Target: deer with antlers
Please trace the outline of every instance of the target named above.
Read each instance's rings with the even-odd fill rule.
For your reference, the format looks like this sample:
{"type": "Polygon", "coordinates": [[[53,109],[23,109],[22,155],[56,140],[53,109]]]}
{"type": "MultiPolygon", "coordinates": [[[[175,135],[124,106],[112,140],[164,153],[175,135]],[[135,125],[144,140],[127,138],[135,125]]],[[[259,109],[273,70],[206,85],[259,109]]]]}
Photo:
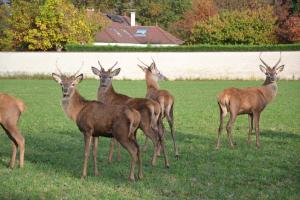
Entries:
{"type": "MultiPolygon", "coordinates": [[[[112,82],[113,77],[118,75],[122,69],[118,68],[114,70],[112,69],[117,65],[117,61],[112,67],[107,70],[101,65],[100,61],[98,61],[99,67],[100,65],[100,70],[95,67],[91,68],[94,74],[100,77],[100,83],[98,91],[98,100],[106,104],[119,105],[126,105],[137,110],[141,116],[141,122],[139,128],[143,131],[146,136],[152,140],[154,147],[154,152],[152,158],[152,165],[155,166],[156,164],[158,148],[161,144],[165,160],[165,166],[169,168],[169,164],[166,152],[164,143],[164,139],[162,136],[162,124],[159,116],[161,115],[160,105],[156,102],[150,99],[140,98],[133,98],[116,92],[113,87],[112,82]]],[[[113,149],[114,140],[112,138],[111,142],[110,155],[109,159],[111,160],[113,149]]]]}
{"type": "Polygon", "coordinates": [[[12,142],[12,154],[11,159],[9,163],[9,166],[12,170],[14,167],[16,158],[17,150],[18,146],[20,151],[19,154],[19,164],[20,168],[23,168],[24,164],[25,141],[24,137],[21,134],[17,126],[17,124],[21,115],[25,110],[25,105],[23,101],[7,94],[5,93],[0,93],[0,124],[12,142]]]}
{"type": "MultiPolygon", "coordinates": [[[[174,126],[173,108],[174,106],[174,98],[170,93],[169,91],[160,89],[158,83],[159,80],[166,80],[167,78],[157,69],[155,61],[152,58],[152,62],[150,66],[149,66],[140,60],[139,60],[144,66],[138,64],[138,66],[142,69],[145,74],[145,76],[147,88],[146,98],[148,98],[158,102],[160,104],[162,115],[162,120],[165,116],[167,119],[168,123],[171,130],[171,134],[173,141],[175,156],[178,160],[179,157],[178,148],[177,148],[175,135],[174,126]]],[[[147,139],[145,142],[145,147],[146,145],[147,139]]]]}
{"type": "Polygon", "coordinates": [[[84,99],[76,89],[76,85],[80,83],[83,78],[83,74],[77,75],[67,76],[62,74],[59,70],[60,74],[52,73],[54,80],[60,84],[63,94],[61,104],[64,111],[67,116],[76,123],[79,129],[84,134],[85,150],[83,166],[82,178],[85,178],[87,174],[87,165],[89,158],[91,142],[93,142],[94,172],[95,175],[98,175],[97,161],[98,141],[99,136],[114,138],[128,151],[131,157],[131,164],[129,180],[135,180],[134,171],[136,161],[138,161],[139,168],[138,169],[138,178],[143,178],[142,169],[142,164],[139,146],[136,139],[136,131],[140,121],[140,114],[135,110],[124,105],[107,105],[98,101],[91,101],[84,99]]]}
{"type": "Polygon", "coordinates": [[[261,52],[259,58],[263,65],[259,66],[260,70],[264,73],[266,77],[264,82],[262,86],[258,87],[236,88],[230,88],[226,89],[219,94],[217,99],[220,111],[220,125],[219,125],[216,149],[220,149],[220,137],[223,127],[223,123],[224,119],[228,112],[230,113],[230,118],[228,122],[226,127],[229,145],[233,148],[232,135],[232,127],[238,115],[244,114],[248,114],[249,130],[247,143],[250,144],[251,142],[251,135],[253,128],[253,121],[254,121],[256,136],[256,147],[259,148],[260,146],[259,133],[259,126],[260,114],[264,109],[272,100],[276,96],[278,88],[276,82],[277,74],[284,70],[284,65],[277,66],[281,63],[281,52],[280,57],[276,64],[271,68],[261,57],[261,52]]]}

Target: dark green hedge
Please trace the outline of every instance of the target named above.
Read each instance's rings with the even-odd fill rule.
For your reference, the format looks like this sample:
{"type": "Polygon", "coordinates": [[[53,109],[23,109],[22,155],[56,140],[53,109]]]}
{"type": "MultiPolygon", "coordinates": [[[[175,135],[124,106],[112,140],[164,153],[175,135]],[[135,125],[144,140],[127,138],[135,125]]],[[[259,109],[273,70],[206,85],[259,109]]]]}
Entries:
{"type": "Polygon", "coordinates": [[[112,46],[105,46],[83,45],[72,45],[70,44],[65,46],[66,51],[73,52],[199,52],[206,51],[204,52],[233,51],[300,51],[300,44],[289,44],[267,45],[199,45],[183,46],[161,47],[150,47],[152,46],[146,47],[112,46]]]}

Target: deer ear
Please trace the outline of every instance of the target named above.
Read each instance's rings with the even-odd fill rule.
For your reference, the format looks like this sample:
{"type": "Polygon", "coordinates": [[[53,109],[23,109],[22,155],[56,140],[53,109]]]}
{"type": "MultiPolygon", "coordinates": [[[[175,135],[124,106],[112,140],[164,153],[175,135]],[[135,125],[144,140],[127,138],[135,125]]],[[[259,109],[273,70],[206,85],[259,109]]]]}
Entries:
{"type": "Polygon", "coordinates": [[[54,73],[52,73],[52,76],[54,80],[60,84],[61,84],[62,81],[60,76],[58,74],[54,73]]]}
{"type": "Polygon", "coordinates": [[[116,76],[120,73],[121,69],[122,68],[118,68],[113,71],[111,73],[112,76],[116,76]]]}
{"type": "Polygon", "coordinates": [[[95,67],[91,67],[92,71],[95,75],[100,76],[101,74],[100,70],[99,70],[95,67]]]}
{"type": "Polygon", "coordinates": [[[283,71],[285,65],[282,65],[276,68],[276,72],[278,73],[283,71]]]}
{"type": "Polygon", "coordinates": [[[77,85],[78,84],[83,80],[83,74],[79,74],[81,75],[76,76],[74,82],[73,80],[73,84],[77,85]]]}
{"type": "Polygon", "coordinates": [[[267,70],[265,69],[267,68],[262,65],[259,65],[260,70],[265,74],[266,74],[267,70]]]}
{"type": "Polygon", "coordinates": [[[151,70],[151,71],[156,68],[156,66],[154,62],[150,65],[149,69],[151,70]]]}

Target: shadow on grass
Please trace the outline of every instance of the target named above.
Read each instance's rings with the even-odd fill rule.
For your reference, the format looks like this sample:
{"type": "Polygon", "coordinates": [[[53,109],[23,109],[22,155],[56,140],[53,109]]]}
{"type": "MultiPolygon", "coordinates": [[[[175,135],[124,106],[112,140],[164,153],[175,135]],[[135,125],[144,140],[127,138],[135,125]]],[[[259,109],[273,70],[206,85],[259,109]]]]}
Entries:
{"type": "Polygon", "coordinates": [[[262,137],[275,138],[281,138],[296,139],[300,139],[300,136],[294,133],[287,132],[281,131],[264,130],[263,131],[262,130],[260,134],[262,137]]]}

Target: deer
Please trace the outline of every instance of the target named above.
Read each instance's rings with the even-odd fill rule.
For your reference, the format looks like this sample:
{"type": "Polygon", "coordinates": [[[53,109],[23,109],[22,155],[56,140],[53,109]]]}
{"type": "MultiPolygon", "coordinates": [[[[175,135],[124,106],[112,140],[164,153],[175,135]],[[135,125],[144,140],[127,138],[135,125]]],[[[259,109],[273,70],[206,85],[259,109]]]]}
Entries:
{"type": "Polygon", "coordinates": [[[25,140],[18,128],[17,126],[19,119],[21,115],[25,110],[25,105],[23,101],[5,93],[0,93],[0,124],[12,142],[12,154],[11,158],[9,162],[9,168],[13,169],[15,165],[16,156],[18,148],[19,146],[19,167],[22,168],[24,167],[24,162],[25,144],[25,140]]]}
{"type": "Polygon", "coordinates": [[[281,63],[281,52],[279,59],[273,67],[270,67],[261,57],[261,52],[259,58],[263,65],[259,65],[260,70],[265,74],[265,80],[261,86],[257,87],[235,88],[234,87],[225,89],[218,95],[217,100],[220,112],[220,123],[217,138],[216,149],[220,149],[220,139],[221,133],[223,129],[223,121],[229,111],[230,117],[226,126],[228,141],[232,149],[234,147],[232,139],[232,127],[238,115],[248,114],[248,121],[249,129],[247,143],[250,144],[251,142],[251,136],[253,129],[253,121],[254,121],[256,137],[256,149],[260,148],[260,142],[259,138],[260,132],[259,128],[260,114],[265,108],[276,96],[278,89],[277,83],[276,82],[278,73],[282,72],[284,68],[284,65],[277,66],[281,63]]]}
{"type": "Polygon", "coordinates": [[[61,105],[64,112],[71,120],[75,122],[77,126],[84,136],[85,149],[83,167],[81,179],[84,179],[87,175],[87,168],[90,152],[91,143],[93,143],[94,176],[98,176],[99,174],[97,164],[98,138],[99,136],[111,138],[114,138],[127,150],[131,157],[131,164],[129,178],[130,182],[135,180],[134,174],[136,161],[138,164],[138,178],[143,179],[142,167],[142,163],[139,146],[136,139],[136,132],[140,122],[140,114],[135,110],[124,105],[107,105],[101,102],[93,100],[87,100],[81,96],[76,87],[83,79],[83,74],[77,75],[78,71],[74,75],[68,76],[64,74],[59,70],[59,74],[53,73],[52,74],[53,79],[61,86],[62,92],[62,96],[61,105]]]}
{"type": "MultiPolygon", "coordinates": [[[[147,87],[146,98],[152,99],[160,104],[162,115],[161,114],[161,119],[165,118],[166,116],[171,131],[171,135],[173,140],[173,145],[176,159],[179,159],[179,154],[178,149],[176,143],[176,137],[174,127],[174,118],[173,114],[174,102],[174,98],[169,91],[165,90],[161,90],[159,86],[158,81],[163,80],[167,80],[166,76],[163,75],[158,69],[154,60],[152,58],[152,62],[150,66],[146,64],[140,60],[139,60],[144,66],[138,64],[138,66],[145,74],[145,78],[147,87]]],[[[146,146],[147,141],[146,139],[144,148],[145,150],[146,146]]]]}
{"type": "MultiPolygon", "coordinates": [[[[92,72],[100,78],[100,83],[97,94],[98,100],[106,104],[119,105],[126,105],[131,108],[135,109],[140,113],[141,117],[141,121],[139,127],[147,137],[151,139],[153,143],[154,147],[154,151],[151,162],[152,166],[155,166],[157,161],[157,152],[160,144],[162,147],[165,160],[165,167],[169,169],[169,164],[164,142],[163,134],[162,129],[162,122],[160,122],[160,117],[161,113],[160,109],[160,105],[156,102],[150,99],[142,98],[135,98],[124,95],[116,92],[112,84],[113,77],[117,76],[120,72],[122,68],[112,69],[119,63],[117,62],[111,67],[106,71],[101,64],[99,60],[98,63],[101,69],[91,66],[92,72]]],[[[112,139],[110,149],[109,160],[113,159],[112,158],[114,139],[112,139]]]]}

